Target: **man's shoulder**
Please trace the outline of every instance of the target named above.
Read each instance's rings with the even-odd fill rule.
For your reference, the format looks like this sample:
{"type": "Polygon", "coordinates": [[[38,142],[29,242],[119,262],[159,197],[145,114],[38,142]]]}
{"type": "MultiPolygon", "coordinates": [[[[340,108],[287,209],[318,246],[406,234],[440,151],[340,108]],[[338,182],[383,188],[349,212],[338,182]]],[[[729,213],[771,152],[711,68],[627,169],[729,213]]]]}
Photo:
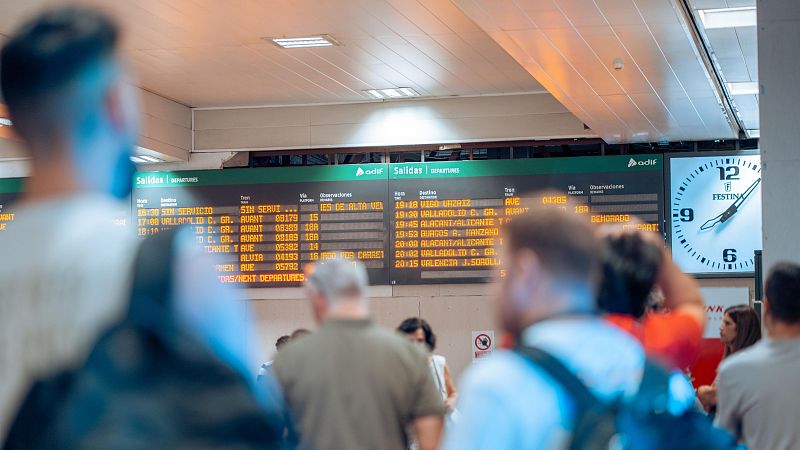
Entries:
{"type": "Polygon", "coordinates": [[[761,341],[750,347],[740,351],[722,361],[719,369],[721,374],[729,374],[736,371],[745,370],[749,372],[754,369],[764,366],[768,361],[767,347],[765,341],[761,341]]]}
{"type": "Polygon", "coordinates": [[[515,391],[523,385],[540,385],[543,381],[538,368],[516,352],[508,350],[500,350],[485,359],[475,362],[467,371],[464,377],[464,383],[465,387],[482,390],[488,390],[496,392],[515,391]]]}

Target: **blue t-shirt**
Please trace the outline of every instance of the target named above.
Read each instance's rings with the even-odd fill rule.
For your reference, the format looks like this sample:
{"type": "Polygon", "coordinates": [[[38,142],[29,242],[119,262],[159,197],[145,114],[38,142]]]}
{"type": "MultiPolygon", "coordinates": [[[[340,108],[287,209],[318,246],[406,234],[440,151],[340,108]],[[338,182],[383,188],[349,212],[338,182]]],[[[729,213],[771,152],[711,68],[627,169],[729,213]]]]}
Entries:
{"type": "MultiPolygon", "coordinates": [[[[446,433],[444,450],[490,449],[494,450],[523,449],[527,450],[565,448],[569,442],[574,412],[572,400],[558,382],[553,380],[532,362],[513,352],[502,351],[484,361],[477,362],[464,377],[459,398],[460,420],[446,433]]],[[[524,344],[538,347],[552,354],[581,379],[599,399],[612,400],[620,395],[631,396],[638,390],[644,368],[644,352],[639,343],[627,334],[599,318],[565,318],[538,323],[525,330],[521,339],[524,344]]],[[[670,409],[677,413],[693,406],[694,392],[683,375],[676,374],[672,380],[670,409]]]]}

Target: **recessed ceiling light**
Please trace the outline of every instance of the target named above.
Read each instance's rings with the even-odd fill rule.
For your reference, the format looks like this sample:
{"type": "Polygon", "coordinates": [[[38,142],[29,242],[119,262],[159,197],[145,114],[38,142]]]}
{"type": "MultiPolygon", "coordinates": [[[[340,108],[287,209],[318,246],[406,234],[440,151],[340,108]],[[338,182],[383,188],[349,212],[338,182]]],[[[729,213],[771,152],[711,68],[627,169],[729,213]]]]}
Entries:
{"type": "Polygon", "coordinates": [[[732,96],[733,95],[755,95],[759,93],[758,82],[732,82],[727,84],[728,88],[732,96]]]}
{"type": "Polygon", "coordinates": [[[760,138],[760,129],[748,129],[747,132],[747,136],[750,138],[760,138]]]}
{"type": "Polygon", "coordinates": [[[401,98],[418,97],[420,94],[411,88],[404,87],[402,88],[375,89],[364,91],[373,97],[377,99],[390,99],[401,98]]]}
{"type": "Polygon", "coordinates": [[[699,15],[705,29],[711,29],[756,26],[757,22],[757,18],[756,7],[738,7],[734,8],[727,8],[698,10],[699,15]]]}
{"type": "Polygon", "coordinates": [[[297,48],[326,47],[340,44],[330,35],[317,35],[315,36],[287,38],[263,38],[270,41],[282,48],[288,49],[297,48]]]}

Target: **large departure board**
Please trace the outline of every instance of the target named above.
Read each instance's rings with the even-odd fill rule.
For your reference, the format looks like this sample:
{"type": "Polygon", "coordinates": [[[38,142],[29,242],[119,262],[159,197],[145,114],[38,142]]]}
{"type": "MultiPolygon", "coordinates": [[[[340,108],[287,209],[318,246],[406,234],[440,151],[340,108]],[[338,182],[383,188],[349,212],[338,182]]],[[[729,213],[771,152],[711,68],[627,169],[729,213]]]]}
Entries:
{"type": "Polygon", "coordinates": [[[18,196],[22,189],[22,186],[24,179],[20,178],[8,178],[4,179],[0,179],[0,233],[4,232],[8,227],[16,218],[16,214],[11,210],[10,205],[18,196]]]}
{"type": "Polygon", "coordinates": [[[303,267],[306,263],[333,258],[337,252],[364,261],[372,284],[387,284],[388,278],[387,229],[387,164],[334,166],[140,173],[136,175],[133,197],[133,215],[139,236],[147,236],[177,225],[185,225],[194,230],[197,241],[209,251],[220,255],[222,261],[216,267],[221,282],[246,287],[299,286],[304,279],[303,267]]]}
{"type": "Polygon", "coordinates": [[[663,224],[663,187],[662,156],[630,156],[591,157],[392,164],[389,185],[391,216],[391,267],[391,284],[418,284],[479,282],[487,280],[501,263],[497,248],[501,243],[500,226],[528,209],[529,204],[550,204],[568,206],[576,214],[586,215],[592,224],[613,223],[661,232],[663,224]],[[531,193],[545,189],[557,190],[563,194],[534,198],[531,193]],[[632,223],[633,217],[638,217],[643,223],[632,223]]]}

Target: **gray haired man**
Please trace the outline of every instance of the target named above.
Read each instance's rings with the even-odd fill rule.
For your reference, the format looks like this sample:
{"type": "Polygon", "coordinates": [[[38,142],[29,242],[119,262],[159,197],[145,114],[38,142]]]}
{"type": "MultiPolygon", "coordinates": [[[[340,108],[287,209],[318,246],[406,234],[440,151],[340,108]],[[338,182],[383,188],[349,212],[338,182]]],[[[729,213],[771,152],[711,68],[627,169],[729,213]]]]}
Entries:
{"type": "Polygon", "coordinates": [[[309,267],[306,273],[306,287],[314,317],[320,327],[317,332],[289,344],[278,355],[274,364],[275,373],[282,387],[298,430],[301,449],[369,449],[406,450],[408,443],[406,429],[410,424],[414,429],[420,450],[437,449],[445,408],[435,388],[424,354],[402,337],[373,323],[370,319],[367,292],[368,279],[363,263],[338,257],[309,267]]]}

